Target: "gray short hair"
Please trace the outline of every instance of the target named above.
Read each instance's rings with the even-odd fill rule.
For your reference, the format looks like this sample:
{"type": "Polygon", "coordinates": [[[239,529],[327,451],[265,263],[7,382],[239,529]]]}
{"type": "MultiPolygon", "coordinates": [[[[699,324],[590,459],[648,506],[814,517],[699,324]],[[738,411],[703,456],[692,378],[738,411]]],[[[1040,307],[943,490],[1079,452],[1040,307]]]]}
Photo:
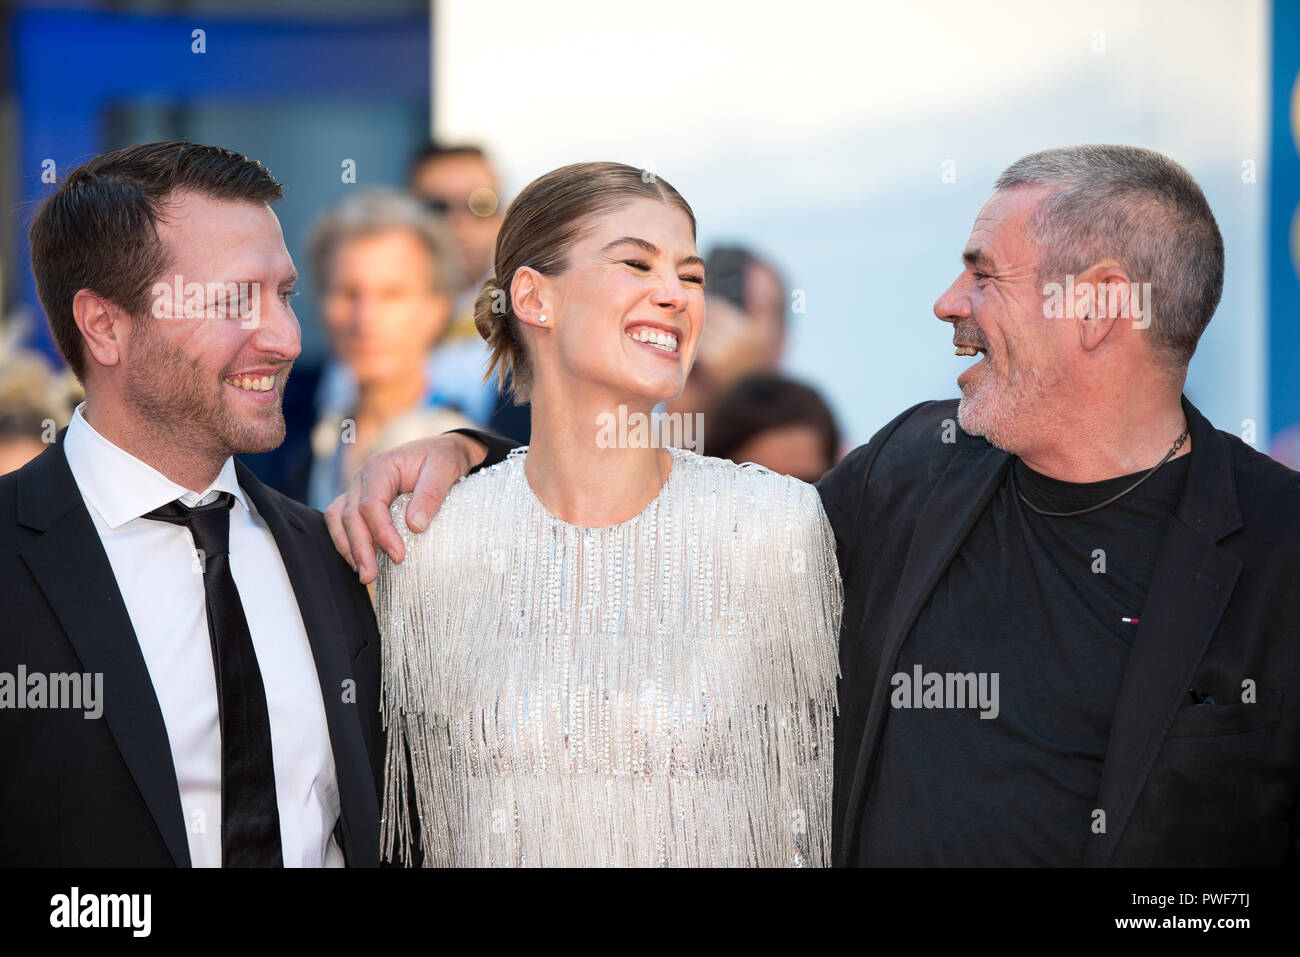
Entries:
{"type": "Polygon", "coordinates": [[[351,194],[323,215],[312,228],[308,244],[314,283],[323,289],[328,274],[330,259],[342,245],[355,240],[391,231],[408,230],[414,233],[428,250],[434,293],[458,289],[459,278],[452,240],[441,218],[429,210],[417,199],[407,194],[387,189],[364,189],[351,194]]]}
{"type": "Polygon", "coordinates": [[[1198,183],[1182,166],[1158,152],[1124,145],[1084,145],[1046,150],[1020,158],[999,175],[994,187],[999,190],[1023,186],[1048,186],[1051,190],[1030,217],[1027,230],[1040,248],[1039,283],[1079,273],[1106,257],[1114,258],[1136,283],[1150,282],[1151,302],[1143,301],[1144,318],[1150,317],[1150,330],[1173,370],[1184,371],[1221,298],[1224,273],[1224,246],[1217,223],[1198,183]]]}

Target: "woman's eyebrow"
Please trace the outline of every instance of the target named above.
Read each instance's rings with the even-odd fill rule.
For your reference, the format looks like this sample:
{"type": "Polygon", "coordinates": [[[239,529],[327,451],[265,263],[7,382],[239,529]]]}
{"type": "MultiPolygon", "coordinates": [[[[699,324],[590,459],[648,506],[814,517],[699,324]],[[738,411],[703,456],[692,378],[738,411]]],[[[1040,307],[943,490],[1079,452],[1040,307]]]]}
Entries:
{"type": "MultiPolygon", "coordinates": [[[[625,236],[614,240],[604,246],[600,252],[607,251],[614,247],[621,245],[632,245],[651,255],[659,255],[661,251],[657,246],[647,240],[630,236],[625,236]]],[[[704,265],[705,261],[697,255],[686,256],[678,262],[678,266],[692,264],[704,265]]]]}

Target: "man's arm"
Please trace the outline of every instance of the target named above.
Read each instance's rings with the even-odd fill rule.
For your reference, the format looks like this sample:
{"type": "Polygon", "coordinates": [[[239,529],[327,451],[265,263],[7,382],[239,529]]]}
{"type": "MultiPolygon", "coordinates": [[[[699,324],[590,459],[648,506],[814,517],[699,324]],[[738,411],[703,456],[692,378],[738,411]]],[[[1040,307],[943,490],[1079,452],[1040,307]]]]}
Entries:
{"type": "Polygon", "coordinates": [[[351,481],[348,490],[333,501],[323,514],[335,549],[347,560],[364,585],[373,581],[377,573],[376,548],[381,547],[396,564],[405,558],[403,541],[393,525],[389,509],[393,500],[403,492],[413,493],[407,511],[407,524],[412,531],[421,532],[426,528],[452,486],[472,470],[501,460],[515,444],[491,433],[465,429],[407,443],[388,452],[368,457],[351,481]]]}
{"type": "Polygon", "coordinates": [[[451,430],[447,434],[459,434],[467,437],[486,449],[486,456],[470,469],[470,474],[497,464],[505,460],[512,449],[519,447],[519,443],[507,437],[488,431],[471,428],[460,428],[451,430]]]}

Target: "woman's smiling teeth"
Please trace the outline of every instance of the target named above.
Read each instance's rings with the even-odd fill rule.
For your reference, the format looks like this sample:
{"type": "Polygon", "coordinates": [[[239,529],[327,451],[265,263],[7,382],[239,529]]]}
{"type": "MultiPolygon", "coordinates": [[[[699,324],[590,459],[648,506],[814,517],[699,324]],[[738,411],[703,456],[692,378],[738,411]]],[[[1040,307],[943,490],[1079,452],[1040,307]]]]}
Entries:
{"type": "Polygon", "coordinates": [[[276,377],[268,376],[259,376],[255,377],[243,376],[225,379],[228,383],[238,388],[249,391],[260,392],[268,391],[274,387],[276,377]]]}
{"type": "Polygon", "coordinates": [[[667,352],[676,353],[678,346],[678,341],[676,336],[670,333],[645,327],[640,327],[628,332],[628,336],[636,341],[646,343],[667,352]]]}

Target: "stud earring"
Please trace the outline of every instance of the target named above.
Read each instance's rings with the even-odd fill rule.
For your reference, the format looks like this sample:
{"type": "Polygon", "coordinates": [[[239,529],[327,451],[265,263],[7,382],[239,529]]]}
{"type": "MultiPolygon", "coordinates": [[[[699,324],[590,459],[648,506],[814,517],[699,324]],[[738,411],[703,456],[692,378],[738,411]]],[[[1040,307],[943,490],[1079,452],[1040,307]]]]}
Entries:
{"type": "Polygon", "coordinates": [[[547,322],[547,316],[544,314],[539,314],[536,320],[540,323],[543,323],[547,322]]]}

